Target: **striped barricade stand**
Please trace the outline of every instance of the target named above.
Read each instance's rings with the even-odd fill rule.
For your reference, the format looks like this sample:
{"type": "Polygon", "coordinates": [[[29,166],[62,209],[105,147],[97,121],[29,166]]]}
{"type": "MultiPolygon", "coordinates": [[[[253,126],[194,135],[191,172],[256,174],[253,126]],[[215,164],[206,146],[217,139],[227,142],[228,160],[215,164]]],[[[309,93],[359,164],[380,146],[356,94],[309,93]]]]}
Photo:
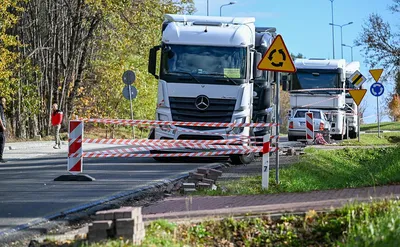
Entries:
{"type": "Polygon", "coordinates": [[[313,113],[311,112],[307,112],[306,115],[306,139],[308,144],[312,144],[314,141],[314,128],[313,113]]]}
{"type": "MultiPolygon", "coordinates": [[[[226,139],[216,140],[190,140],[180,139],[176,140],[134,139],[92,139],[83,137],[84,123],[92,123],[113,124],[129,126],[139,125],[143,127],[147,125],[148,128],[157,128],[161,125],[179,126],[226,127],[271,127],[277,125],[272,123],[228,123],[188,122],[145,120],[103,119],[81,119],[77,120],[71,120],[69,124],[69,146],[67,170],[69,174],[58,177],[54,181],[92,181],[95,179],[87,175],[83,174],[83,158],[156,158],[160,157],[164,158],[179,157],[203,157],[220,156],[239,155],[253,153],[257,153],[262,154],[263,160],[266,159],[268,165],[267,170],[269,174],[269,154],[278,150],[278,145],[279,135],[271,136],[270,135],[257,137],[251,136],[232,134],[218,134],[226,137],[226,139]],[[121,147],[98,151],[84,151],[83,146],[84,143],[98,144],[135,145],[135,147],[121,147]],[[171,153],[153,153],[150,151],[159,150],[169,150],[167,149],[179,150],[171,153]],[[271,147],[271,140],[275,140],[277,147],[271,147]],[[188,149],[201,150],[193,152],[187,152],[188,149]]],[[[211,132],[192,130],[185,130],[193,133],[212,134],[211,132]]]]}
{"type": "Polygon", "coordinates": [[[91,181],[96,180],[88,175],[83,173],[83,155],[82,157],[83,151],[82,147],[83,131],[83,121],[77,120],[71,120],[69,123],[69,131],[68,129],[69,137],[69,142],[67,164],[67,170],[70,174],[66,175],[62,175],[53,180],[55,181],[91,181]]]}

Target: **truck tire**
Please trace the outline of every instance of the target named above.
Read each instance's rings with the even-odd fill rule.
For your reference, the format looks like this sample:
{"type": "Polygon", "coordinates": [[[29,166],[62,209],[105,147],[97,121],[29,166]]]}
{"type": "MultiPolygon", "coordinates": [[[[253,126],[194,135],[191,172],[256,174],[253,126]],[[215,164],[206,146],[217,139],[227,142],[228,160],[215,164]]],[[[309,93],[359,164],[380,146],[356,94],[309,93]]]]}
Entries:
{"type": "Polygon", "coordinates": [[[355,139],[357,136],[357,132],[353,131],[350,131],[349,134],[350,139],[355,139]]]}
{"type": "Polygon", "coordinates": [[[251,154],[232,155],[230,155],[231,163],[235,165],[249,164],[254,161],[254,153],[249,153],[251,154]]]}

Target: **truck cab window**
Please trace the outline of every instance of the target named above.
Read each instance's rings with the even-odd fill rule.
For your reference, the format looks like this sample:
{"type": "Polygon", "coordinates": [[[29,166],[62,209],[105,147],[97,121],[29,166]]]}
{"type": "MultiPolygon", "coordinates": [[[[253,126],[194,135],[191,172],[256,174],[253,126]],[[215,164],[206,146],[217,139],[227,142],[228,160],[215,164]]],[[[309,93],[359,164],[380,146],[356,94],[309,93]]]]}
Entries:
{"type": "Polygon", "coordinates": [[[168,45],[166,49],[164,49],[162,63],[162,73],[167,74],[175,72],[188,72],[195,76],[200,76],[204,75],[217,74],[225,75],[234,79],[246,79],[246,48],[236,47],[223,47],[201,46],[173,45],[168,45]]]}
{"type": "Polygon", "coordinates": [[[312,71],[304,70],[299,70],[295,73],[293,77],[293,81],[292,90],[310,89],[327,88],[339,88],[340,82],[339,84],[340,77],[339,79],[339,75],[336,71],[331,73],[325,71],[325,72],[312,71]]]}

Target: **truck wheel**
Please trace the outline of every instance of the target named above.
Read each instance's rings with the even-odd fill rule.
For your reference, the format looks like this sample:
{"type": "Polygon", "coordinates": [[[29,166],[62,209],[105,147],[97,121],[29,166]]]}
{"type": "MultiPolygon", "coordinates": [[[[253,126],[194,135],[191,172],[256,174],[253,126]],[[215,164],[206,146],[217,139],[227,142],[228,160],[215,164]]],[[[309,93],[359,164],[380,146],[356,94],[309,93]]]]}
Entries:
{"type": "Polygon", "coordinates": [[[357,136],[357,132],[353,131],[349,132],[349,135],[351,139],[355,139],[357,136]]]}
{"type": "Polygon", "coordinates": [[[230,155],[230,157],[232,164],[238,165],[245,164],[250,164],[254,159],[254,153],[249,153],[251,154],[232,155],[230,155]]]}

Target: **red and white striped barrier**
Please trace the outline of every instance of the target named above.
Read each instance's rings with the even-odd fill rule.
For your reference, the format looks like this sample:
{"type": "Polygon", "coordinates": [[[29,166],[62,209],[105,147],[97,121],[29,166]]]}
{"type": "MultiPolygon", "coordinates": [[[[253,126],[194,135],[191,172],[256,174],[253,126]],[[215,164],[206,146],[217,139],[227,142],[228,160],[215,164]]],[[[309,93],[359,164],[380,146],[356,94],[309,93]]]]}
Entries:
{"type": "Polygon", "coordinates": [[[311,112],[307,112],[306,115],[306,139],[308,144],[312,144],[314,140],[314,128],[313,113],[311,112]]]}
{"type": "MultiPolygon", "coordinates": [[[[269,169],[270,171],[269,162],[269,153],[271,152],[270,141],[270,137],[269,135],[265,135],[263,139],[263,143],[262,152],[263,153],[262,158],[262,188],[266,190],[268,190],[269,180],[269,169]]],[[[276,149],[276,147],[274,151],[278,151],[276,149]]]]}
{"type": "Polygon", "coordinates": [[[83,122],[78,120],[71,120],[69,123],[69,139],[68,160],[67,171],[72,174],[82,173],[83,169],[82,155],[83,151],[82,149],[83,127],[83,122]]]}
{"type": "Polygon", "coordinates": [[[102,123],[108,124],[131,125],[169,125],[180,126],[203,127],[252,127],[256,128],[271,127],[278,125],[273,123],[225,123],[203,122],[189,122],[169,121],[147,120],[136,120],[122,119],[124,120],[116,119],[78,119],[85,122],[102,123]]]}

